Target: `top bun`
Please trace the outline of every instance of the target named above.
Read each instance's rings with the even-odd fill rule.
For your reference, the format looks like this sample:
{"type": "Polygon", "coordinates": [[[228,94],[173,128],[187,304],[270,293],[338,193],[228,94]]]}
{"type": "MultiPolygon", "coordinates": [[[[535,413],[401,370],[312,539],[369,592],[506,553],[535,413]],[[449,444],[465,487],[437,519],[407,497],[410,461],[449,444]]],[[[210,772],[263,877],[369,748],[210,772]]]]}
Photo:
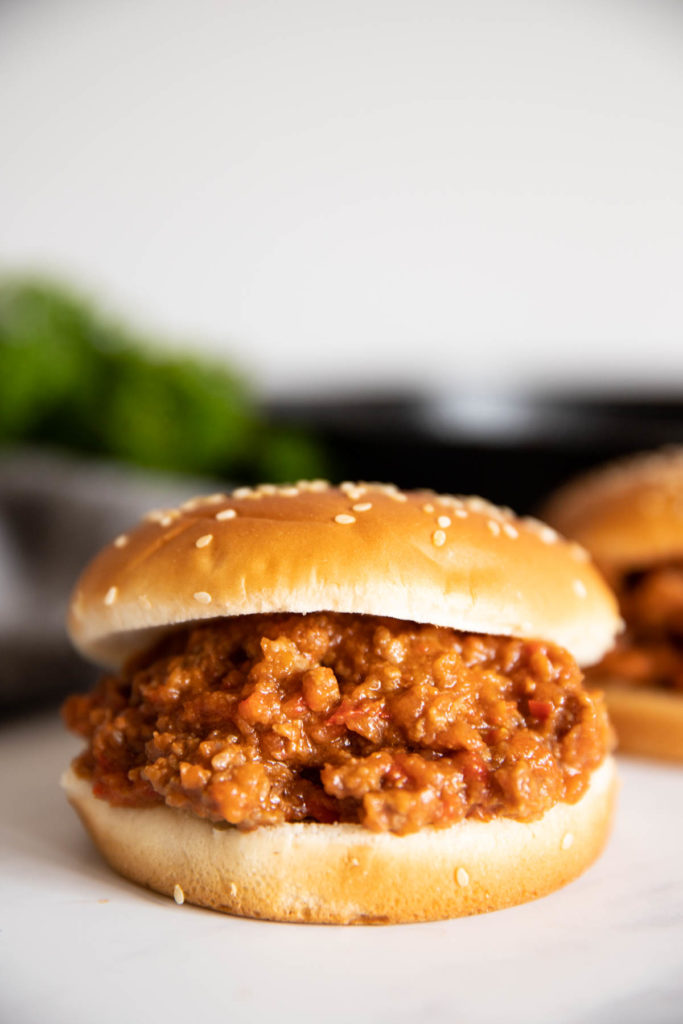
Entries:
{"type": "Polygon", "coordinates": [[[545,507],[544,517],[565,534],[581,542],[590,552],[602,569],[613,579],[628,570],[644,568],[664,560],[683,557],[683,448],[667,448],[655,453],[643,453],[610,463],[574,480],[556,492],[545,507]]]}
{"type": "Polygon", "coordinates": [[[549,640],[567,648],[580,664],[596,662],[611,645],[620,622],[613,597],[583,550],[534,519],[521,519],[478,498],[458,498],[425,491],[405,493],[388,484],[342,484],[338,489],[316,480],[289,487],[238,488],[230,497],[223,494],[194,499],[177,509],[151,512],[137,529],[116,539],[90,563],[75,588],[68,623],[73,641],[86,656],[114,668],[175,625],[198,620],[255,613],[330,611],[387,616],[469,631],[549,640]]]}

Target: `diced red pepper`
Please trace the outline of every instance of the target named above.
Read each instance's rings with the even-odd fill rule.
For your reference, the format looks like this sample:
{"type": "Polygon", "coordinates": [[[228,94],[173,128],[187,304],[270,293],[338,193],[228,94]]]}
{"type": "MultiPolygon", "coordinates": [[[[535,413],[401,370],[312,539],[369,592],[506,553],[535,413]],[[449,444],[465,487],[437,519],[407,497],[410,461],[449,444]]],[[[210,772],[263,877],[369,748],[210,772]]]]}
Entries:
{"type": "Polygon", "coordinates": [[[553,706],[551,702],[531,699],[528,702],[530,714],[541,721],[545,721],[549,717],[553,710],[553,706]]]}

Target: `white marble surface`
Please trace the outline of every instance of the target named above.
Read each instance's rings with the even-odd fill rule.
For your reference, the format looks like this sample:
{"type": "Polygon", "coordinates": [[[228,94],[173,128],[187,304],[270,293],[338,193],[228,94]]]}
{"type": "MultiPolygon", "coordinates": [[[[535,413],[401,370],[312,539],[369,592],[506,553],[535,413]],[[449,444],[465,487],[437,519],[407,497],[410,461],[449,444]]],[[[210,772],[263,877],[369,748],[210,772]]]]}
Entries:
{"type": "Polygon", "coordinates": [[[482,917],[424,925],[377,928],[346,928],[283,925],[235,919],[164,900],[118,878],[100,861],[60,793],[57,780],[75,745],[53,717],[7,725],[0,733],[0,1020],[19,1024],[47,1021],[53,1024],[120,1024],[124,1021],[207,1022],[278,1021],[380,1022],[429,1021],[506,1024],[681,1021],[683,1008],[683,769],[621,760],[622,791],[614,834],[605,855],[585,876],[562,891],[535,903],[482,917]]]}

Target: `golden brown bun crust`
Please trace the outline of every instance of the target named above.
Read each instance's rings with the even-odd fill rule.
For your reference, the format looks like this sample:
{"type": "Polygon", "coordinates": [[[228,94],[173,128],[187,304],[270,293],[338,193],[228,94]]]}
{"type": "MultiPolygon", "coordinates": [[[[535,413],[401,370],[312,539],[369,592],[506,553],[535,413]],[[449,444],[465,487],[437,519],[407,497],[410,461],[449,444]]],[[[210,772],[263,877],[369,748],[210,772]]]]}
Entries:
{"type": "Polygon", "coordinates": [[[538,821],[524,824],[504,817],[487,822],[466,821],[447,829],[428,828],[406,836],[372,833],[356,825],[285,824],[244,833],[232,827],[217,828],[193,815],[168,808],[138,809],[115,807],[93,796],[89,783],[69,770],[62,779],[67,794],[104,857],[121,875],[171,897],[179,886],[187,902],[238,915],[282,921],[326,923],[397,923],[436,920],[500,909],[546,895],[578,876],[599,856],[608,836],[616,787],[614,764],[610,757],[594,773],[587,791],[576,804],[557,804],[538,821]]]}
{"type": "Polygon", "coordinates": [[[575,539],[588,549],[598,564],[609,574],[647,566],[664,560],[683,557],[683,449],[668,449],[653,453],[643,453],[606,465],[572,481],[553,495],[543,511],[544,517],[567,536],[575,539]]]}
{"type": "Polygon", "coordinates": [[[153,513],[143,524],[102,551],[83,573],[72,598],[69,625],[72,639],[86,656],[115,667],[171,626],[193,620],[254,613],[331,611],[388,616],[475,632],[541,638],[566,647],[581,665],[597,661],[610,646],[619,622],[613,597],[583,551],[535,520],[522,520],[479,499],[458,499],[426,491],[405,493],[389,485],[343,485],[338,489],[315,481],[290,488],[244,489],[187,503],[180,509],[153,513]]]}
{"type": "Polygon", "coordinates": [[[634,688],[611,679],[595,682],[603,688],[609,714],[617,734],[619,752],[683,762],[683,695],[652,688],[634,688]]]}

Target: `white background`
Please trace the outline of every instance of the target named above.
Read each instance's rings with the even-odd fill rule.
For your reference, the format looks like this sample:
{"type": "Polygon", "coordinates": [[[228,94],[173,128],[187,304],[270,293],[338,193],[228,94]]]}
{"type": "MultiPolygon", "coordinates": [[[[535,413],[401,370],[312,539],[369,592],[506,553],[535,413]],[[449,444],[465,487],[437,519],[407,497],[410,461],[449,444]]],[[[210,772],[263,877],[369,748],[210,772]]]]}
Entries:
{"type": "Polygon", "coordinates": [[[348,0],[5,0],[0,3],[0,265],[57,269],[140,323],[234,356],[272,393],[408,383],[426,387],[553,382],[681,384],[683,376],[683,3],[668,0],[348,0]]]}

